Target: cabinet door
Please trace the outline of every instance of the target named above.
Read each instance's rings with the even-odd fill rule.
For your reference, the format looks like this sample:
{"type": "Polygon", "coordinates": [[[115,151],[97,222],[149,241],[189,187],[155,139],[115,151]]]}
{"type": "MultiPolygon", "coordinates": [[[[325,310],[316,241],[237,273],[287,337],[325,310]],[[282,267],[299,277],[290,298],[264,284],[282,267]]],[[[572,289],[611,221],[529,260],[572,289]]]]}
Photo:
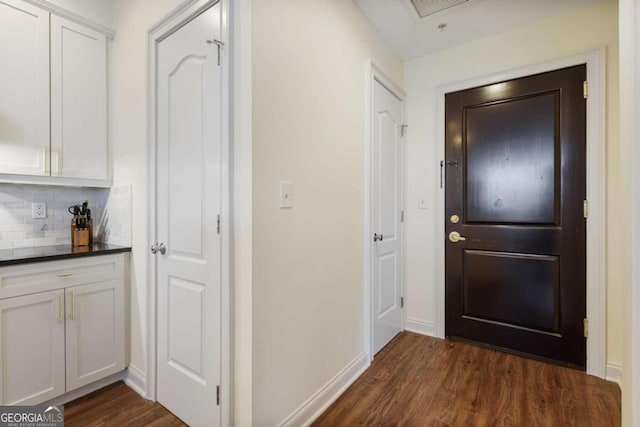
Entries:
{"type": "Polygon", "coordinates": [[[0,364],[0,405],[31,405],[38,404],[65,393],[65,361],[64,290],[57,290],[0,300],[0,364]]]}
{"type": "Polygon", "coordinates": [[[122,370],[125,366],[124,341],[124,283],[122,279],[74,287],[66,289],[66,390],[70,391],[122,370]]]}
{"type": "Polygon", "coordinates": [[[50,144],[49,109],[49,13],[20,0],[0,0],[0,174],[49,175],[49,160],[47,155],[50,144]]]}
{"type": "Polygon", "coordinates": [[[107,124],[107,55],[105,35],[60,17],[51,15],[51,163],[52,175],[73,178],[108,179],[107,124]]]}

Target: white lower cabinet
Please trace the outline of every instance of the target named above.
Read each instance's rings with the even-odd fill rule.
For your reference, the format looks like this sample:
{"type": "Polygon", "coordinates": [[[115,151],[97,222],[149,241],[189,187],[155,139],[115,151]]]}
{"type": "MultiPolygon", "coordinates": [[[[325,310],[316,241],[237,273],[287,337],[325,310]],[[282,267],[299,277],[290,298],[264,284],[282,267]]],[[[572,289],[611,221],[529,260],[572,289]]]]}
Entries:
{"type": "Polygon", "coordinates": [[[66,323],[66,390],[70,391],[120,371],[124,369],[125,358],[124,347],[124,303],[123,288],[120,281],[115,280],[106,282],[74,287],[66,289],[67,318],[66,323]]]}
{"type": "Polygon", "coordinates": [[[30,295],[0,300],[0,332],[2,336],[0,342],[0,353],[2,360],[0,374],[2,385],[0,389],[0,405],[34,405],[65,393],[65,336],[64,313],[64,289],[30,295]]]}
{"type": "Polygon", "coordinates": [[[33,291],[37,283],[33,278],[56,276],[62,279],[49,284],[40,281],[43,291],[0,299],[0,405],[33,405],[48,401],[125,369],[125,322],[124,277],[122,255],[104,256],[105,262],[116,266],[115,270],[105,272],[102,278],[96,272],[96,261],[86,258],[77,262],[69,261],[33,264],[0,268],[0,297],[4,287],[14,288],[24,282],[24,290],[33,291]],[[91,283],[81,284],[83,276],[92,278],[91,283]],[[22,269],[29,273],[20,275],[22,269]],[[60,289],[46,290],[52,286],[60,289]]]}

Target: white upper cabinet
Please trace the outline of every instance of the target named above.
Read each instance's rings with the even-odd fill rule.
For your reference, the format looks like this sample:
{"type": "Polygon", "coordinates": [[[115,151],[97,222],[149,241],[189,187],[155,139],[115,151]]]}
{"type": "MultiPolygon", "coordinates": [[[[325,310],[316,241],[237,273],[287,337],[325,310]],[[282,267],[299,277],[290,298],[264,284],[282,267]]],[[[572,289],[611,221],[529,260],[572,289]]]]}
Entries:
{"type": "Polygon", "coordinates": [[[49,99],[49,13],[20,0],[0,0],[0,174],[49,175],[48,152],[50,146],[49,99]]]}
{"type": "Polygon", "coordinates": [[[58,16],[51,15],[51,175],[69,178],[99,179],[104,180],[108,178],[107,126],[107,54],[106,35],[58,16]]]}
{"type": "Polygon", "coordinates": [[[100,31],[101,27],[72,15],[59,16],[61,9],[48,9],[46,1],[40,8],[22,0],[0,0],[0,182],[30,183],[93,186],[110,186],[110,173],[107,128],[108,119],[107,104],[107,33],[100,31]]]}

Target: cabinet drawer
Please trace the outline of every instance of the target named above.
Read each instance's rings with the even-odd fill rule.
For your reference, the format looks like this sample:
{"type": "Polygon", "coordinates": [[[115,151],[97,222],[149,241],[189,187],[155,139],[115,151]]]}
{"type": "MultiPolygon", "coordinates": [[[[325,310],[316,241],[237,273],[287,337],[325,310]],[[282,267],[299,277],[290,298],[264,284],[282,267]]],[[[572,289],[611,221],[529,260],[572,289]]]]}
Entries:
{"type": "Polygon", "coordinates": [[[91,257],[79,259],[38,263],[4,267],[0,267],[0,299],[74,286],[87,284],[124,277],[124,254],[111,255],[91,257]]]}

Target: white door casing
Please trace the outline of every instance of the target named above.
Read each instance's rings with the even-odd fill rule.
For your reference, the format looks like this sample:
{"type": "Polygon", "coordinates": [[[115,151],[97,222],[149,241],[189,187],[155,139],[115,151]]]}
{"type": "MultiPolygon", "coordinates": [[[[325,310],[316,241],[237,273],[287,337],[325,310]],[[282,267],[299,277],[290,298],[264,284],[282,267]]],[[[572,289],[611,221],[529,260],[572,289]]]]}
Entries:
{"type": "MultiPolygon", "coordinates": [[[[444,84],[435,88],[436,102],[434,136],[435,143],[433,149],[435,159],[444,159],[445,141],[445,121],[444,102],[446,93],[477,87],[582,64],[587,64],[588,97],[587,102],[587,198],[588,202],[587,237],[587,316],[589,323],[589,336],[587,340],[587,373],[603,378],[606,374],[606,261],[605,253],[606,219],[606,162],[605,125],[606,104],[605,49],[601,48],[571,56],[559,58],[546,62],[533,64],[497,73],[444,84]]],[[[435,294],[435,337],[445,338],[445,271],[444,250],[445,238],[434,241],[434,251],[437,255],[436,263],[435,294]]],[[[433,181],[436,197],[433,202],[437,213],[435,231],[437,236],[445,236],[445,202],[444,193],[438,181],[433,181]]]]}
{"type": "Polygon", "coordinates": [[[0,173],[32,175],[49,175],[48,151],[50,142],[49,114],[50,110],[49,97],[49,12],[19,0],[0,0],[0,56],[2,63],[11,66],[0,66],[0,154],[0,173]]]}
{"type": "Polygon", "coordinates": [[[372,229],[374,233],[372,272],[373,290],[373,354],[377,353],[396,335],[402,330],[402,309],[401,305],[402,287],[401,281],[402,249],[401,217],[402,189],[401,173],[402,161],[402,122],[403,106],[402,101],[375,78],[373,92],[372,173],[372,229]]]}
{"type": "Polygon", "coordinates": [[[157,400],[190,425],[220,426],[220,413],[216,393],[221,373],[221,238],[217,228],[221,210],[222,78],[218,58],[219,51],[215,41],[221,38],[221,4],[217,3],[158,43],[157,78],[157,174],[157,240],[166,246],[166,254],[157,253],[157,400]]]}

